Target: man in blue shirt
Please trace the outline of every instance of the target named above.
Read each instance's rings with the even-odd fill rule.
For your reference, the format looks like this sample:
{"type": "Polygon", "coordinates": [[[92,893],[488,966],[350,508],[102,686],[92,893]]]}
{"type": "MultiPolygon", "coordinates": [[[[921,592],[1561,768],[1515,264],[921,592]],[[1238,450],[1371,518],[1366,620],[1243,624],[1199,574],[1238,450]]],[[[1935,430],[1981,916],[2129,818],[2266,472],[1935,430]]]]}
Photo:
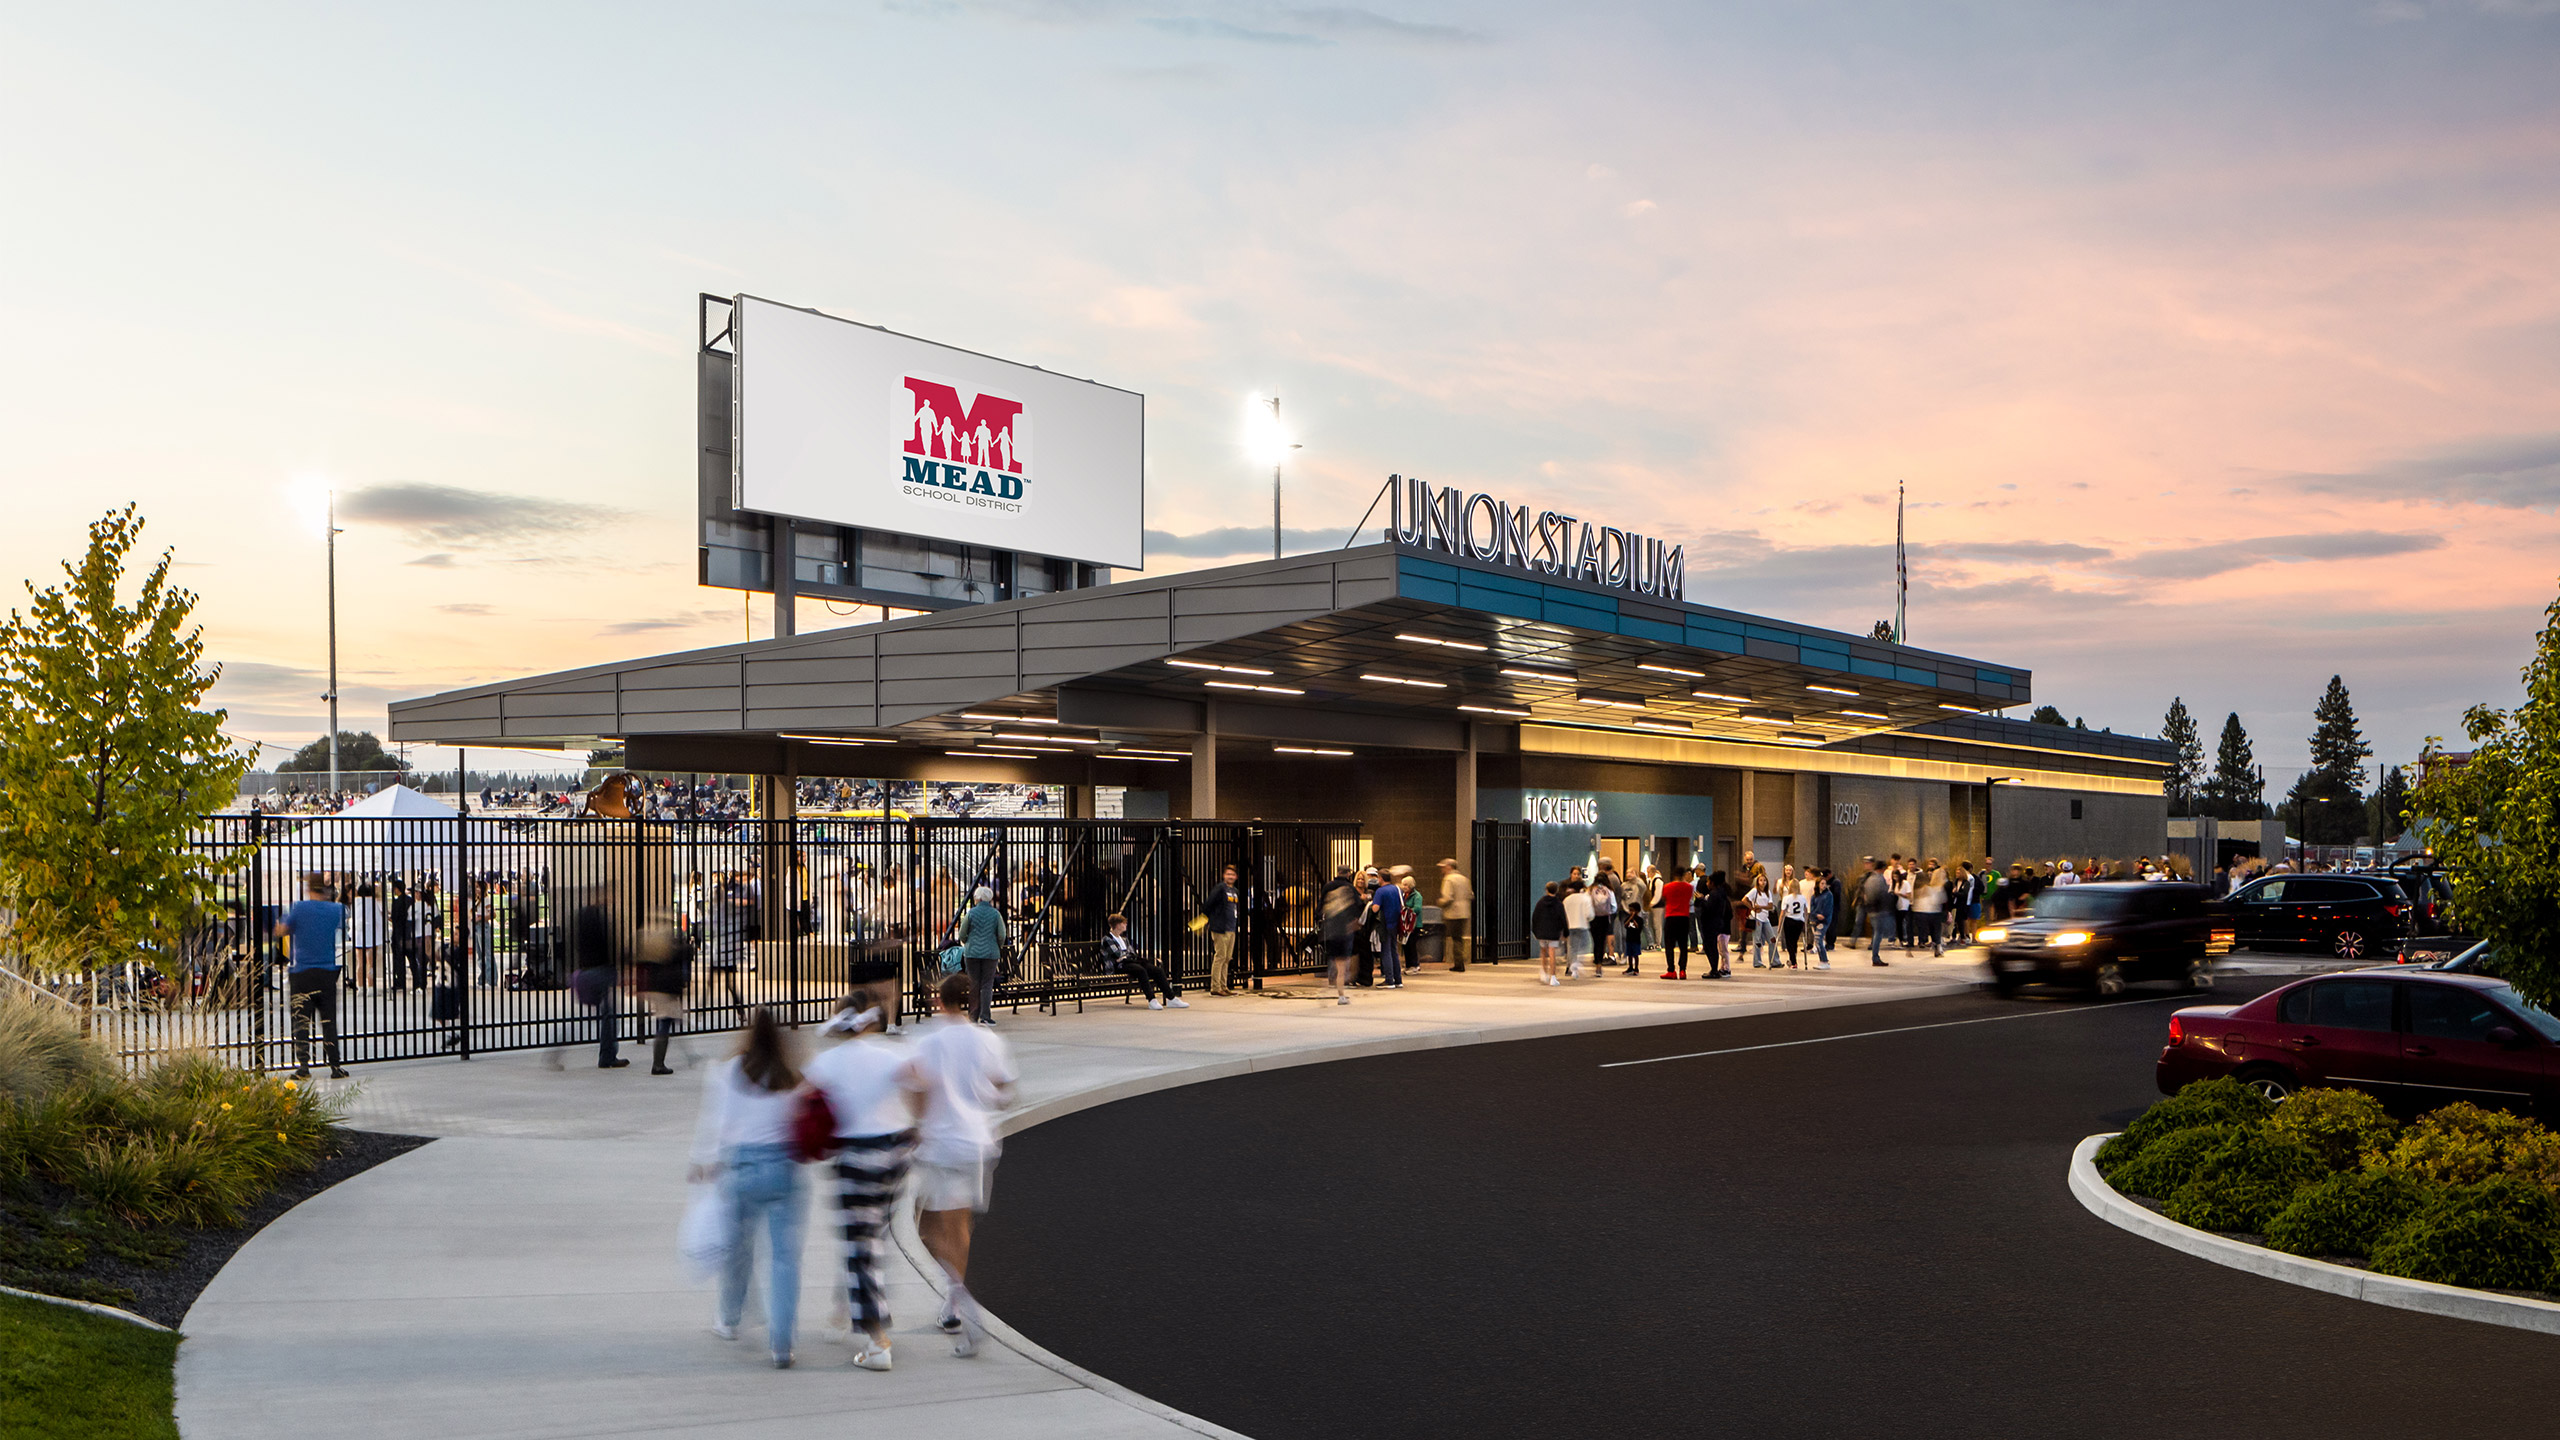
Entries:
{"type": "Polygon", "coordinates": [[[289,909],[275,930],[288,943],[292,1035],[297,1068],[293,1077],[308,1080],[310,1031],[315,1013],[325,1037],[324,1048],[332,1079],[348,1078],[341,1064],[336,1007],[339,970],[338,940],[345,920],[345,906],[328,898],[331,887],[315,872],[306,878],[305,897],[289,909]]]}
{"type": "Polygon", "coordinates": [[[1382,880],[1371,894],[1370,906],[1374,916],[1375,933],[1384,973],[1384,988],[1401,989],[1401,931],[1404,908],[1404,897],[1400,886],[1392,880],[1382,880]]]}

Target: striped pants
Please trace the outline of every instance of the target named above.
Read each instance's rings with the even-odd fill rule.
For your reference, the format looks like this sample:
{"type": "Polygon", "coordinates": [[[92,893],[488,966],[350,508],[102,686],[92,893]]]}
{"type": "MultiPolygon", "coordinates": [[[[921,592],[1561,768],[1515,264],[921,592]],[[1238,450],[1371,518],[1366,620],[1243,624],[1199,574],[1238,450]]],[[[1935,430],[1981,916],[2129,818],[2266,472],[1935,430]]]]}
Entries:
{"type": "Polygon", "coordinates": [[[850,1315],[856,1330],[884,1329],[889,1322],[880,1264],[884,1237],[916,1143],[915,1131],[842,1138],[835,1163],[850,1315]]]}

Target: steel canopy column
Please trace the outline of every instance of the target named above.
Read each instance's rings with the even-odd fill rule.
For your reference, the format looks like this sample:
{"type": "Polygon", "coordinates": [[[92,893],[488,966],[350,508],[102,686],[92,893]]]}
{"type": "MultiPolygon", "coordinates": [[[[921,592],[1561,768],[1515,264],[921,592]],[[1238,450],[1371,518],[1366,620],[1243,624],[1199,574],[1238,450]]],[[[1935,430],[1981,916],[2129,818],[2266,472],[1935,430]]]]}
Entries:
{"type": "Polygon", "coordinates": [[[1203,706],[1203,731],[1193,739],[1191,765],[1191,801],[1189,818],[1196,821],[1218,818],[1217,741],[1217,706],[1215,701],[1204,701],[1203,706]]]}
{"type": "Polygon", "coordinates": [[[1465,747],[1455,755],[1452,846],[1447,855],[1472,864],[1471,858],[1477,809],[1478,741],[1475,722],[1464,722],[1465,747]]]}

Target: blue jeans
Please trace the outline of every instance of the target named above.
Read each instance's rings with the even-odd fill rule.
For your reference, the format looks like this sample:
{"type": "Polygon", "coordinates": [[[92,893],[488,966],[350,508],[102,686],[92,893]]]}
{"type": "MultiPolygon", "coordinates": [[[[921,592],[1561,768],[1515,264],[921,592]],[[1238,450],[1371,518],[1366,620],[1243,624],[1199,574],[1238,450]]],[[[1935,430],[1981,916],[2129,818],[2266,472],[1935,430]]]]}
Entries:
{"type": "Polygon", "coordinates": [[[766,1228],[768,1256],[768,1325],[771,1350],[777,1357],[791,1354],[798,1298],[801,1237],[805,1206],[799,1164],[779,1145],[748,1145],[735,1148],[728,1156],[720,1179],[731,1207],[730,1246],[719,1295],[719,1319],[723,1325],[737,1326],[743,1312],[753,1259],[755,1225],[760,1216],[766,1228]]]}
{"type": "Polygon", "coordinates": [[[1879,958],[1882,945],[1893,937],[1896,927],[1896,911],[1879,909],[1870,911],[1871,927],[1871,959],[1879,958]]]}
{"type": "Polygon", "coordinates": [[[1380,960],[1385,984],[1394,985],[1401,983],[1401,939],[1392,930],[1381,932],[1380,960]]]}

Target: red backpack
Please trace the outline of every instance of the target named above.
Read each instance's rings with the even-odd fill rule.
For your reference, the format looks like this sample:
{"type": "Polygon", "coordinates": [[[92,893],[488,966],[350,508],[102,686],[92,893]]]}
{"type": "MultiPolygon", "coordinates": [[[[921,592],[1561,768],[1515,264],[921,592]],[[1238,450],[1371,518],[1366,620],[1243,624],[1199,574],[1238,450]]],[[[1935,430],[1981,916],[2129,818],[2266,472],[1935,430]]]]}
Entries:
{"type": "Polygon", "coordinates": [[[824,1090],[813,1087],[802,1093],[793,1118],[792,1147],[795,1158],[802,1162],[813,1162],[830,1158],[839,1147],[836,1116],[824,1090]]]}

